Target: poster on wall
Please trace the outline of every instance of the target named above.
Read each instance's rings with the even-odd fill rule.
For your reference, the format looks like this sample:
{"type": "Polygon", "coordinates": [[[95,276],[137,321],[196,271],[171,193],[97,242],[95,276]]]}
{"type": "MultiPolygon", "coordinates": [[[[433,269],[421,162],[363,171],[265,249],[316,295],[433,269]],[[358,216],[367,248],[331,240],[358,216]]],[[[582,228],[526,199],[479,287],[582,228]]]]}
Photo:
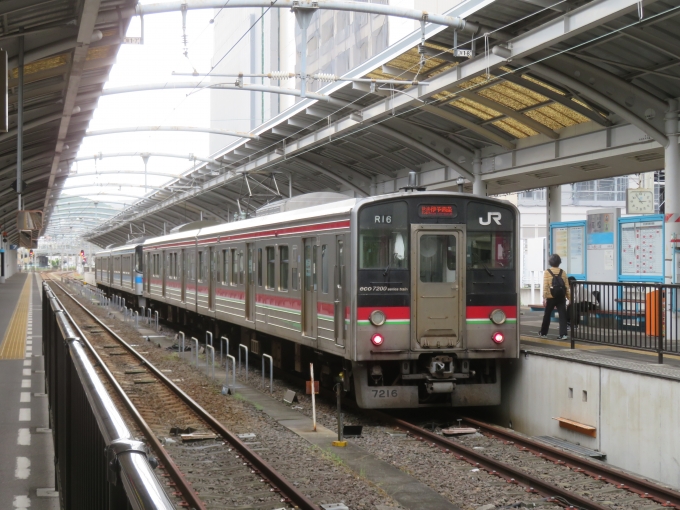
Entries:
{"type": "Polygon", "coordinates": [[[585,257],[584,240],[585,228],[582,226],[571,226],[567,227],[552,227],[552,233],[553,253],[558,254],[562,260],[561,268],[571,275],[581,275],[585,273],[585,257]]]}
{"type": "Polygon", "coordinates": [[[614,235],[615,215],[610,213],[604,213],[600,214],[592,214],[588,215],[587,232],[587,239],[588,249],[606,250],[610,250],[614,249],[614,235]]]}
{"type": "Polygon", "coordinates": [[[651,222],[644,222],[626,223],[621,225],[621,275],[663,276],[663,225],[661,221],[653,221],[651,222]]]}

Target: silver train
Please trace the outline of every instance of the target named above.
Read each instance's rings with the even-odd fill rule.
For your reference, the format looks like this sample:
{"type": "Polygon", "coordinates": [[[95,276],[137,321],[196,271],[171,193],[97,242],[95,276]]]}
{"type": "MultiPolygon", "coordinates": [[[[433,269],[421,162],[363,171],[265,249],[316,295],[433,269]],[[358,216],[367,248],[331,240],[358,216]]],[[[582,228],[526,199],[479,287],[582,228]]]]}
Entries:
{"type": "Polygon", "coordinates": [[[500,403],[500,364],[502,359],[515,358],[519,355],[518,210],[504,201],[462,194],[408,189],[398,193],[353,200],[334,193],[315,193],[277,202],[261,209],[255,218],[218,225],[188,224],[164,236],[146,239],[96,253],[96,284],[111,294],[123,295],[131,305],[148,307],[179,329],[186,325],[230,338],[233,351],[242,343],[255,355],[271,354],[277,367],[307,374],[312,362],[323,383],[332,384],[339,376],[362,408],[398,408],[495,405],[500,403]]]}

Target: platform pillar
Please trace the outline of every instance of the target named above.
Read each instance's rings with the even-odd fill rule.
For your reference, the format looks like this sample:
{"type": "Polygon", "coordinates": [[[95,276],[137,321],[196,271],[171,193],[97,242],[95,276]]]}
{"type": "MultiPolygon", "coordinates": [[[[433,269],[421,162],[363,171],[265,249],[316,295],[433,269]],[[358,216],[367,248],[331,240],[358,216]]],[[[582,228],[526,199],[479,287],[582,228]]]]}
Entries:
{"type": "Polygon", "coordinates": [[[548,258],[551,254],[551,235],[550,224],[553,222],[560,222],[561,220],[562,197],[561,192],[561,185],[551,186],[546,188],[546,242],[547,240],[546,254],[548,258]]]}
{"type": "Polygon", "coordinates": [[[480,196],[487,197],[487,187],[486,183],[482,179],[482,172],[481,174],[482,166],[481,151],[475,150],[473,161],[473,172],[474,176],[473,187],[473,195],[480,196]]]}
{"type": "Polygon", "coordinates": [[[669,108],[665,116],[666,124],[666,133],[669,141],[665,149],[665,188],[664,193],[665,205],[664,209],[665,215],[665,283],[671,283],[673,273],[672,269],[673,247],[680,247],[673,240],[680,239],[680,149],[678,145],[679,138],[678,134],[679,108],[678,99],[671,99],[669,103],[669,108]]]}

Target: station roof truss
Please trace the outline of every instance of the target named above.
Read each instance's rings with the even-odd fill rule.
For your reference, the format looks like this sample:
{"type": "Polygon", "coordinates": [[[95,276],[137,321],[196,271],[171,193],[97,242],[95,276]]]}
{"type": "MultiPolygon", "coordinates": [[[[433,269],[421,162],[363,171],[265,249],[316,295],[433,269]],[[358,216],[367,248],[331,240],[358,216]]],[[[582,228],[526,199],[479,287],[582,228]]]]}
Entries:
{"type": "Polygon", "coordinates": [[[8,52],[9,66],[8,74],[9,132],[0,134],[0,210],[3,230],[9,233],[9,241],[16,244],[18,236],[16,225],[17,195],[11,185],[16,182],[18,91],[18,71],[19,33],[24,35],[24,112],[22,181],[26,184],[22,194],[22,209],[49,211],[60,195],[59,189],[64,179],[60,173],[65,161],[74,158],[98,101],[98,95],[107,79],[130,18],[120,17],[114,21],[97,23],[98,16],[134,5],[136,0],[52,0],[1,0],[0,5],[0,39],[2,47],[8,52]]]}
{"type": "Polygon", "coordinates": [[[680,96],[680,37],[677,30],[680,5],[669,0],[568,0],[556,3],[550,0],[468,0],[445,14],[463,18],[485,28],[474,36],[457,34],[458,49],[470,50],[472,36],[476,44],[471,58],[453,52],[454,30],[449,27],[425,24],[423,46],[419,30],[349,72],[346,77],[404,81],[404,86],[335,81],[315,91],[342,102],[342,107],[307,98],[250,132],[258,138],[239,138],[173,182],[170,189],[158,190],[87,232],[86,238],[101,246],[126,241],[131,225],[159,235],[164,228],[203,217],[227,222],[239,208],[249,211],[276,198],[287,196],[289,183],[295,195],[312,191],[339,190],[359,196],[396,190],[405,181],[408,170],[420,173],[420,183],[434,189],[455,190],[457,177],[463,177],[469,190],[476,160],[481,160],[481,173],[490,193],[496,195],[547,186],[663,169],[663,147],[667,142],[665,117],[670,101],[680,96]],[[255,196],[253,184],[268,192],[255,196]]]}

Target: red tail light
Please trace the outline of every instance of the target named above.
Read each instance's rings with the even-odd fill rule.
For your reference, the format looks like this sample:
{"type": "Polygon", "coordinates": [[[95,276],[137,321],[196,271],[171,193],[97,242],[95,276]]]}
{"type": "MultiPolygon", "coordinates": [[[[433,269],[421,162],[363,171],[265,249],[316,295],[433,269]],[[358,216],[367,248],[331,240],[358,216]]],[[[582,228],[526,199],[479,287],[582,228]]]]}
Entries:
{"type": "Polygon", "coordinates": [[[377,333],[371,337],[371,341],[375,346],[379,346],[383,344],[384,342],[384,338],[381,334],[377,333]]]}
{"type": "Polygon", "coordinates": [[[492,335],[492,339],[496,344],[500,344],[504,341],[504,337],[503,333],[499,332],[497,332],[492,335]]]}

